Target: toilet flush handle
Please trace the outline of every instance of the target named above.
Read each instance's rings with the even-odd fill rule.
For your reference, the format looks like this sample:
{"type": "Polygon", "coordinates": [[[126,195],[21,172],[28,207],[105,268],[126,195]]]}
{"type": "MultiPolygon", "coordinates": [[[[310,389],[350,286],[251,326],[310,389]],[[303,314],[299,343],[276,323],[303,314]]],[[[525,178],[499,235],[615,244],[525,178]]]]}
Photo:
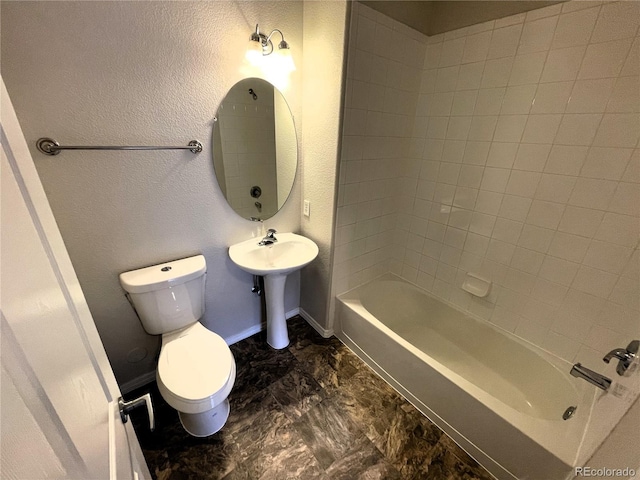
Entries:
{"type": "Polygon", "coordinates": [[[123,423],[127,423],[130,412],[134,409],[143,405],[146,406],[149,420],[150,431],[154,431],[155,427],[155,422],[153,406],[151,399],[151,394],[149,393],[130,401],[125,401],[121,396],[118,400],[120,415],[123,423]]]}

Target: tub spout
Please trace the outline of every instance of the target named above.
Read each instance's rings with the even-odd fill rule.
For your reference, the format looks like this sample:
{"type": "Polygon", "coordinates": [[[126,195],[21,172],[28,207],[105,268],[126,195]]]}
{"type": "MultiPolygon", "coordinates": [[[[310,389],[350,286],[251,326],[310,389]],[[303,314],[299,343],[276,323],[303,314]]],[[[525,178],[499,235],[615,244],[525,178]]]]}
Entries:
{"type": "Polygon", "coordinates": [[[608,390],[612,382],[612,380],[602,375],[583,366],[579,362],[571,368],[570,374],[575,377],[583,379],[597,387],[605,391],[608,390]]]}

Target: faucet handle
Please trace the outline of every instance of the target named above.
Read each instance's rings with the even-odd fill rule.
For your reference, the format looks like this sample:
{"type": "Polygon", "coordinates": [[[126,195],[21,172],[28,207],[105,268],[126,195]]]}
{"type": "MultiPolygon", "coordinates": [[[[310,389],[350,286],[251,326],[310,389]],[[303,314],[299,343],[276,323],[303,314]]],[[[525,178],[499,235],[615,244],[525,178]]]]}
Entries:
{"type": "Polygon", "coordinates": [[[271,228],[267,230],[267,237],[272,238],[273,238],[274,234],[278,233],[277,232],[275,229],[271,228]]]}
{"type": "Polygon", "coordinates": [[[638,354],[640,347],[640,340],[634,340],[628,344],[627,349],[620,348],[614,349],[604,356],[603,361],[608,364],[612,358],[617,358],[619,362],[616,368],[616,372],[621,376],[627,371],[638,354]]]}

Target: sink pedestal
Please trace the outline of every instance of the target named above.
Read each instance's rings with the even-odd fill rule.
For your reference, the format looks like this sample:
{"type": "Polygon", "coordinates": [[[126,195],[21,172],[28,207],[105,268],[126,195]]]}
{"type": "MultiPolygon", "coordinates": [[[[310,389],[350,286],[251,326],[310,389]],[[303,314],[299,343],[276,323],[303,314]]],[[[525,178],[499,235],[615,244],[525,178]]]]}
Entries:
{"type": "Polygon", "coordinates": [[[284,292],[287,274],[270,274],[264,276],[265,286],[266,311],[267,323],[267,343],[275,349],[283,349],[289,345],[289,340],[284,305],[284,292]]]}

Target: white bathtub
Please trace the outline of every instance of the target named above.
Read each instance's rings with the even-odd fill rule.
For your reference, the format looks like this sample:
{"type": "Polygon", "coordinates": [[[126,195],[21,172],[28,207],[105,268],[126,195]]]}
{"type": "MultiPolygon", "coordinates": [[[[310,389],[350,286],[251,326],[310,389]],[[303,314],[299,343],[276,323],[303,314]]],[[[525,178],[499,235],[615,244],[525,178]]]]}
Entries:
{"type": "Polygon", "coordinates": [[[573,477],[573,467],[587,460],[580,448],[594,399],[595,388],[569,375],[571,364],[536,348],[509,333],[459,311],[451,306],[393,275],[389,274],[337,297],[336,316],[338,337],[498,479],[560,480],[573,477]],[[579,407],[570,419],[563,420],[563,414],[570,405],[579,407]]]}

